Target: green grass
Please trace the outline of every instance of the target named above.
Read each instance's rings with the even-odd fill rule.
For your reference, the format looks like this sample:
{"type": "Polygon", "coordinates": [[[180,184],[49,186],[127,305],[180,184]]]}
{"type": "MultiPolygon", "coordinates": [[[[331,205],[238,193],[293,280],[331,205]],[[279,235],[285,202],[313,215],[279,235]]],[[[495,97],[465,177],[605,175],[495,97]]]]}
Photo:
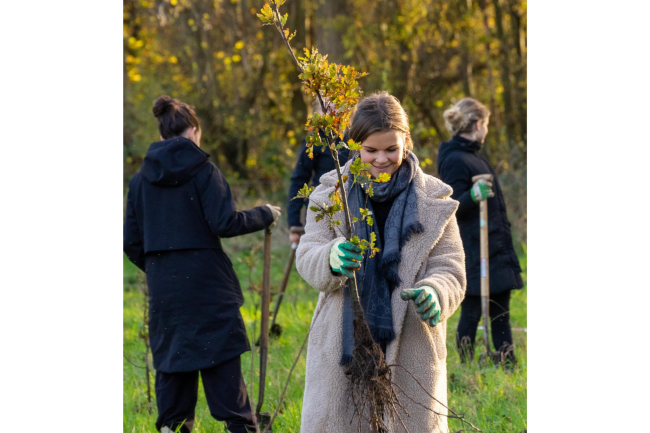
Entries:
{"type": "MultiPolygon", "coordinates": [[[[515,351],[519,364],[514,373],[507,373],[500,369],[486,368],[482,370],[475,364],[468,367],[461,365],[455,349],[454,334],[459,316],[460,309],[449,319],[447,336],[448,356],[447,360],[448,372],[449,406],[486,433],[521,432],[526,429],[527,338],[524,332],[514,330],[515,351]]],[[[124,432],[155,432],[155,396],[153,390],[153,374],[151,378],[153,413],[148,411],[146,377],[143,367],[145,346],[139,335],[142,329],[144,300],[139,288],[138,270],[124,257],[124,341],[123,424],[124,432]]],[[[289,371],[306,335],[319,294],[303,281],[294,267],[278,319],[283,328],[281,337],[270,342],[267,379],[263,410],[272,413],[276,408],[289,371]]],[[[259,295],[247,289],[251,280],[257,286],[261,281],[262,264],[260,251],[251,251],[250,245],[260,245],[261,235],[250,236],[247,246],[228,239],[223,245],[231,258],[245,294],[245,304],[241,311],[252,343],[259,336],[259,295]],[[251,274],[245,261],[257,260],[251,274]],[[253,328],[256,323],[257,327],[253,339],[253,328]]],[[[299,432],[305,372],[306,348],[295,368],[280,412],[274,423],[274,432],[299,432]]],[[[224,432],[223,424],[213,419],[210,415],[203,392],[200,387],[193,432],[203,433],[224,432]]],[[[526,328],[526,286],[525,289],[513,292],[511,304],[511,323],[513,327],[526,328]]],[[[256,352],[252,380],[253,390],[251,394],[251,352],[242,355],[242,367],[252,403],[258,402],[259,358],[256,352]]],[[[289,252],[288,245],[279,245],[272,251],[271,290],[277,290],[289,252]]],[[[452,432],[469,428],[450,418],[449,427],[452,432]]],[[[520,253],[524,279],[526,275],[526,255],[524,247],[520,253]]],[[[477,333],[477,355],[482,352],[482,330],[477,333]]]]}

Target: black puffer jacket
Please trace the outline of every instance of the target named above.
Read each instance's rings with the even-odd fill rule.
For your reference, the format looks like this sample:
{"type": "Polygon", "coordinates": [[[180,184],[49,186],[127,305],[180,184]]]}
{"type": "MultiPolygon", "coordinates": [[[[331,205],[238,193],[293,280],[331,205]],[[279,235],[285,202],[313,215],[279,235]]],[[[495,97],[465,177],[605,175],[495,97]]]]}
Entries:
{"type": "Polygon", "coordinates": [[[467,288],[466,296],[480,296],[480,245],[479,222],[479,204],[471,200],[470,191],[473,184],[472,177],[481,174],[492,174],[494,178],[493,189],[495,196],[488,199],[488,219],[490,266],[490,294],[496,294],[523,287],[523,282],[520,275],[521,269],[513,246],[511,232],[502,191],[496,173],[485,156],[479,153],[480,143],[468,140],[455,135],[451,140],[440,145],[437,162],[437,167],[441,180],[453,188],[452,197],[460,202],[456,215],[466,256],[467,288]]]}

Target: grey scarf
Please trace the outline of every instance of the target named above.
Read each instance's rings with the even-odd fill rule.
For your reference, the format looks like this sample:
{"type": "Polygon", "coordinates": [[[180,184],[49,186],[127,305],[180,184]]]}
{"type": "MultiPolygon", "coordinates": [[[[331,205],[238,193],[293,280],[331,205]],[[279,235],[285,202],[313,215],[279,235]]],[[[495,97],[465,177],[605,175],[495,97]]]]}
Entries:
{"type": "MultiPolygon", "coordinates": [[[[391,303],[391,293],[402,282],[397,271],[401,257],[401,249],[413,233],[422,233],[424,228],[418,219],[418,209],[416,195],[412,181],[419,165],[417,157],[410,152],[388,182],[384,183],[373,183],[374,195],[371,199],[380,202],[395,198],[384,226],[384,244],[382,246],[376,222],[371,227],[361,217],[359,208],[363,207],[372,210],[372,205],[366,194],[358,184],[348,190],[351,216],[355,216],[360,219],[355,229],[355,233],[359,238],[370,241],[372,231],[376,236],[376,246],[381,250],[371,259],[367,251],[356,275],[360,301],[364,311],[365,318],[374,340],[384,348],[395,336],[393,325],[391,303]]],[[[353,312],[349,294],[349,289],[346,284],[343,311],[342,359],[340,364],[345,365],[351,361],[354,344],[353,329],[353,312]]],[[[347,187],[353,184],[351,175],[347,187]]]]}

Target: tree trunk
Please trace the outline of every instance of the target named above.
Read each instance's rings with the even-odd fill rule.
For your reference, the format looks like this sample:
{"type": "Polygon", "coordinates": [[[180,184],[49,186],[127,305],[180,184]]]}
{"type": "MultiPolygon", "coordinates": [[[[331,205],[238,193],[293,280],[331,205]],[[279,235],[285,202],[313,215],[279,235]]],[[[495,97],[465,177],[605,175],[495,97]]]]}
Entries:
{"type": "Polygon", "coordinates": [[[497,36],[500,42],[500,48],[501,80],[503,88],[503,95],[505,115],[505,122],[508,145],[509,149],[517,139],[516,124],[516,115],[512,103],[512,92],[510,80],[510,69],[509,46],[507,39],[504,32],[502,20],[502,12],[500,4],[500,0],[493,0],[495,12],[495,20],[497,31],[497,36]]]}
{"type": "Polygon", "coordinates": [[[521,134],[521,140],[526,144],[527,136],[527,124],[526,93],[524,76],[526,69],[526,61],[524,57],[521,41],[521,17],[517,9],[516,0],[509,0],[508,4],[509,8],[511,28],[511,32],[516,50],[516,64],[513,72],[515,81],[514,92],[514,98],[518,113],[517,121],[521,134]]]}
{"type": "Polygon", "coordinates": [[[324,0],[313,5],[316,9],[311,17],[313,26],[315,39],[312,44],[318,48],[319,52],[323,54],[327,54],[329,62],[343,63],[345,51],[342,43],[342,39],[340,33],[335,27],[335,20],[338,15],[345,15],[347,7],[347,2],[343,0],[324,0]]]}
{"type": "MultiPolygon", "coordinates": [[[[479,0],[479,4],[483,15],[483,26],[486,37],[485,48],[487,57],[486,61],[488,73],[487,82],[488,93],[490,96],[489,107],[491,114],[490,122],[494,124],[494,129],[499,132],[501,124],[499,114],[496,109],[495,92],[492,63],[490,48],[491,32],[488,23],[488,18],[486,10],[486,0],[479,0]]],[[[483,151],[487,157],[488,151],[487,153],[488,146],[483,146],[483,151]]]]}

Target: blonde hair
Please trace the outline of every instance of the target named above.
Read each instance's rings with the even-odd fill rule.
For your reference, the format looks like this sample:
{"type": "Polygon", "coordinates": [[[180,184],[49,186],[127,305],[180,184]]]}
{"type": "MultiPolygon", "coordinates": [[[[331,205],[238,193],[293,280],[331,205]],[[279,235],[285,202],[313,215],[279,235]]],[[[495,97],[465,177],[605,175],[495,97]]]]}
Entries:
{"type": "Polygon", "coordinates": [[[349,139],[351,139],[358,143],[364,142],[372,133],[387,131],[393,129],[404,133],[404,138],[405,148],[409,150],[413,150],[413,143],[411,139],[408,116],[401,105],[398,99],[384,91],[378,91],[362,99],[355,108],[347,135],[349,139]]]}
{"type": "Polygon", "coordinates": [[[454,135],[466,132],[471,132],[478,121],[482,121],[490,116],[490,112],[488,108],[480,102],[470,97],[462,99],[443,113],[446,128],[454,135]]]}

